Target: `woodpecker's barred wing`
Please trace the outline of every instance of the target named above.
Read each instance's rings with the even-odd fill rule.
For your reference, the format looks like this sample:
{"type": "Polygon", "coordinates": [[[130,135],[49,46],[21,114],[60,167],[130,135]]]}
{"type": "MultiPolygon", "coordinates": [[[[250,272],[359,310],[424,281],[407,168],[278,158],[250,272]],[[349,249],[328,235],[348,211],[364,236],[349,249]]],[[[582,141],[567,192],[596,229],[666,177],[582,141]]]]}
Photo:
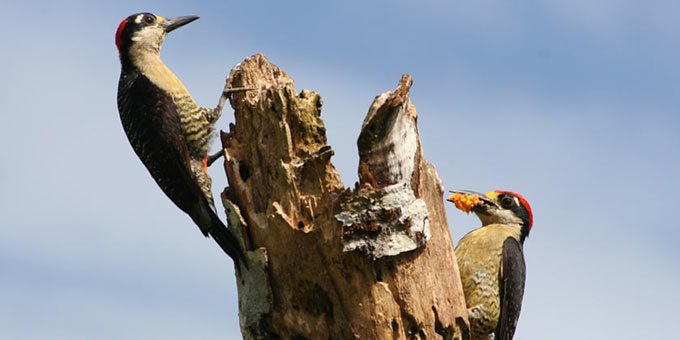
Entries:
{"type": "Polygon", "coordinates": [[[525,262],[522,247],[518,240],[509,236],[503,244],[501,277],[500,280],[500,299],[501,303],[500,318],[495,337],[496,340],[510,340],[513,338],[518,321],[520,313],[524,290],[526,273],[525,262]]]}
{"type": "Polygon", "coordinates": [[[220,220],[205,197],[191,172],[189,153],[186,141],[181,129],[179,116],[170,96],[152,83],[148,78],[136,71],[131,71],[122,74],[119,84],[118,99],[118,107],[123,127],[134,150],[163,192],[183,211],[188,214],[206,236],[210,234],[225,252],[236,261],[244,255],[238,241],[220,220]]]}

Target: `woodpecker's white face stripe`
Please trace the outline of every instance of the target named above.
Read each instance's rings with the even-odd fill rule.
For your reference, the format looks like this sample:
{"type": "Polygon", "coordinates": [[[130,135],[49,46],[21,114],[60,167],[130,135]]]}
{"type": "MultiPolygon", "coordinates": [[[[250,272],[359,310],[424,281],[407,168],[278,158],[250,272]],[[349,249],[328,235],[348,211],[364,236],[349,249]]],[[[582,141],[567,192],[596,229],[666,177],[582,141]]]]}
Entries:
{"type": "Polygon", "coordinates": [[[138,31],[133,34],[131,40],[135,42],[134,46],[159,53],[161,46],[166,34],[165,30],[161,27],[157,25],[145,27],[138,31]]]}
{"type": "Polygon", "coordinates": [[[515,205],[517,206],[521,206],[519,199],[517,197],[513,197],[514,199],[515,205]]]}
{"type": "Polygon", "coordinates": [[[514,212],[510,210],[497,207],[489,207],[486,213],[482,212],[476,212],[476,214],[482,223],[482,226],[495,225],[504,225],[508,228],[512,229],[512,236],[519,240],[521,235],[522,225],[523,222],[521,218],[517,216],[514,212]]]}
{"type": "Polygon", "coordinates": [[[136,17],[134,21],[135,23],[140,24],[141,24],[142,20],[144,16],[144,14],[141,14],[137,16],[136,17]]]}

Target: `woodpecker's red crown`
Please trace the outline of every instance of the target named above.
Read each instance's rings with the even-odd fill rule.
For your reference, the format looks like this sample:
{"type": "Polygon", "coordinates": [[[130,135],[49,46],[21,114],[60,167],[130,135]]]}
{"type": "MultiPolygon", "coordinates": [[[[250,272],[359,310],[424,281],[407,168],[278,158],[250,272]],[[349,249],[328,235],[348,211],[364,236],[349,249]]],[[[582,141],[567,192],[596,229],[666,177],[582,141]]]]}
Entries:
{"type": "Polygon", "coordinates": [[[117,47],[120,53],[122,46],[122,33],[125,28],[127,23],[128,23],[129,18],[124,18],[120,23],[117,29],[115,38],[115,42],[117,47]]]}

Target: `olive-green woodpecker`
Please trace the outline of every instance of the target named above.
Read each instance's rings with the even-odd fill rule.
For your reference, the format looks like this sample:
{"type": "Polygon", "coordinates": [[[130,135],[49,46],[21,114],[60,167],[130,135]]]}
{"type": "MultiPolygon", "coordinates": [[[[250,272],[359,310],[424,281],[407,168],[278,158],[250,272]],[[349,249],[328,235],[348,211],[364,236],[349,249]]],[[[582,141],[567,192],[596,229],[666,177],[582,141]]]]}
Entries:
{"type": "Polygon", "coordinates": [[[523,253],[523,244],[532,227],[533,217],[530,205],[521,195],[508,191],[493,191],[484,195],[469,191],[458,191],[447,199],[453,202],[462,210],[467,211],[463,204],[457,203],[456,195],[461,194],[475,196],[467,202],[475,202],[471,208],[481,221],[483,226],[466,234],[459,242],[455,250],[468,311],[468,317],[471,329],[471,339],[511,340],[514,335],[520,313],[524,290],[526,271],[523,253]]]}

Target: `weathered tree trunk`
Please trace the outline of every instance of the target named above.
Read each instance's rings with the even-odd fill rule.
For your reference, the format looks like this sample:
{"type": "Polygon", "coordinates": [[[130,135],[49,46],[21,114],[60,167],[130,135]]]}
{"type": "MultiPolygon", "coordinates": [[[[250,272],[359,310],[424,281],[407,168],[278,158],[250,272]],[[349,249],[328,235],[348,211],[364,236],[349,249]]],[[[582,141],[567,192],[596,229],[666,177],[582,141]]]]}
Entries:
{"type": "Polygon", "coordinates": [[[327,143],[324,125],[320,117],[321,99],[317,93],[305,90],[297,94],[291,78],[261,55],[253,55],[232,71],[229,80],[231,87],[252,87],[260,90],[232,94],[231,104],[235,111],[235,123],[221,137],[225,153],[225,167],[229,185],[222,197],[232,229],[242,238],[247,249],[251,264],[237,273],[241,330],[245,338],[352,339],[423,338],[468,339],[466,310],[443,204],[443,189],[435,168],[425,161],[419,139],[416,110],[409,100],[410,76],[404,75],[396,89],[376,97],[364,122],[358,144],[360,157],[358,186],[352,190],[344,188],[336,170],[330,161],[333,151],[327,143]]]}

